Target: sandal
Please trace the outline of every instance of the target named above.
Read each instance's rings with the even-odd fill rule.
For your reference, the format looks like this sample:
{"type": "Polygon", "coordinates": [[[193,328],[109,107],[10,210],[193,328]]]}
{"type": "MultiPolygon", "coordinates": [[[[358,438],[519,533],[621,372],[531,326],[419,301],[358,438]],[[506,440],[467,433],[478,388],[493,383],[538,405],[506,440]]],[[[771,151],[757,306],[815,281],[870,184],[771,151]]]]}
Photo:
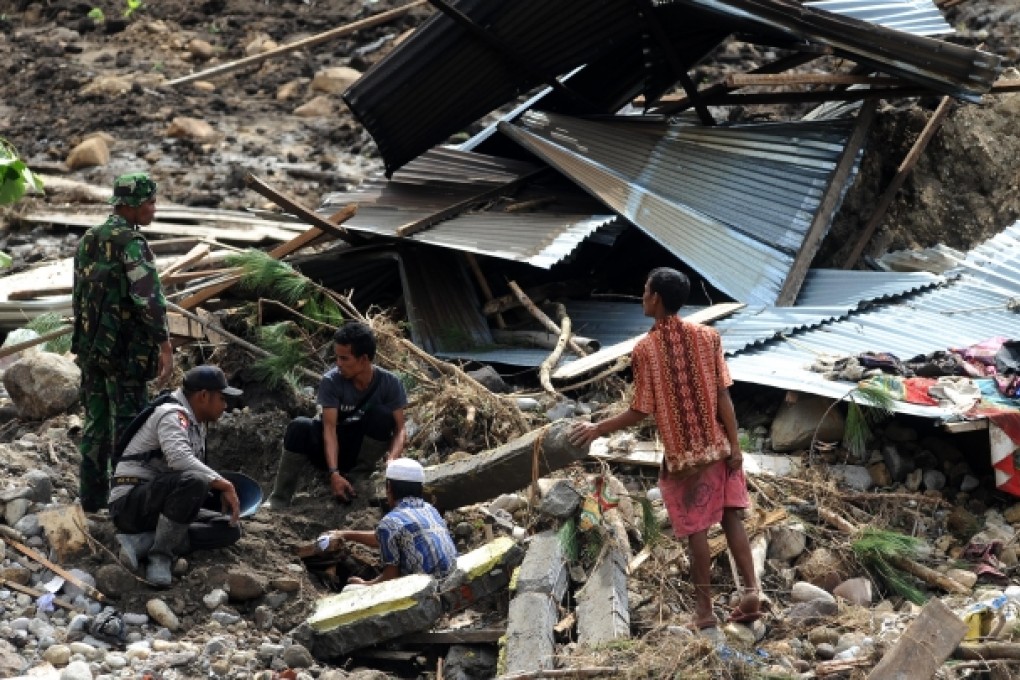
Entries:
{"type": "Polygon", "coordinates": [[[746,624],[754,622],[762,617],[761,602],[757,592],[748,592],[743,595],[737,606],[732,609],[727,621],[730,623],[741,623],[746,624]]]}

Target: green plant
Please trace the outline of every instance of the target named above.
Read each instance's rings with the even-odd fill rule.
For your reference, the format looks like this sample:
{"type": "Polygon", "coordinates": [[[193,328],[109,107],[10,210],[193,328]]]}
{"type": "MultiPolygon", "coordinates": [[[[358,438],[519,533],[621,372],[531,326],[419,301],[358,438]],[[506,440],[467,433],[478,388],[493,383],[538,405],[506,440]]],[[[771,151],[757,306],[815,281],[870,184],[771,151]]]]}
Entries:
{"type": "Polygon", "coordinates": [[[869,528],[863,530],[859,536],[851,543],[851,549],[861,562],[879,575],[889,588],[906,599],[918,605],[924,604],[927,599],[922,591],[917,587],[909,576],[895,567],[891,562],[895,558],[913,558],[917,556],[922,545],[922,540],[894,532],[869,528]]]}
{"type": "Polygon", "coordinates": [[[851,452],[858,456],[862,456],[866,450],[867,443],[871,436],[872,425],[891,415],[894,400],[885,390],[872,385],[862,384],[854,387],[828,407],[819,420],[814,432],[809,450],[813,452],[817,442],[818,432],[833,408],[844,399],[849,402],[843,437],[843,445],[851,452]]]}
{"type": "Polygon", "coordinates": [[[123,16],[125,19],[129,19],[133,13],[137,10],[141,9],[144,5],[143,0],[125,0],[125,5],[126,7],[123,13],[123,16]]]}
{"type": "Polygon", "coordinates": [[[101,23],[105,22],[105,15],[102,9],[98,7],[94,7],[88,12],[87,16],[97,23],[101,23]]]}
{"type": "Polygon", "coordinates": [[[311,326],[338,326],[343,319],[340,308],[329,292],[295,270],[289,265],[273,258],[265,252],[251,249],[228,257],[227,264],[241,269],[241,287],[283,303],[306,317],[311,326]]]}
{"type": "MultiPolygon", "coordinates": [[[[63,328],[67,328],[67,325],[61,316],[54,312],[48,312],[38,316],[25,325],[26,328],[35,332],[41,336],[56,330],[63,328]]],[[[44,346],[44,350],[59,354],[63,354],[70,351],[71,347],[71,333],[66,333],[63,335],[46,342],[44,346]]]]}
{"type": "Polygon", "coordinates": [[[43,181],[29,169],[25,162],[21,160],[15,147],[5,139],[0,136],[0,205],[12,204],[21,198],[30,188],[41,192],[43,188],[43,181]]]}
{"type": "Polygon", "coordinates": [[[303,343],[296,341],[290,336],[295,324],[288,321],[260,327],[258,331],[259,344],[271,354],[269,356],[259,359],[252,366],[253,375],[273,390],[287,384],[296,387],[298,384],[299,368],[307,358],[303,343]]]}

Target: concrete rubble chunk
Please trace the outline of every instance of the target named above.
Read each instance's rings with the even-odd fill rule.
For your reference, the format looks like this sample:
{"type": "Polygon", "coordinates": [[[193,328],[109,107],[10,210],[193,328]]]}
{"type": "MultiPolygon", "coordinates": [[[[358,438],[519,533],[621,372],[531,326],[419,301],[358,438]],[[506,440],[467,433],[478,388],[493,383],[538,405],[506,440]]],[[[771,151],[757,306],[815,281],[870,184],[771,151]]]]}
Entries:
{"type": "Polygon", "coordinates": [[[501,494],[522,489],[531,484],[532,462],[536,440],[540,438],[539,475],[546,475],[584,458],[587,454],[587,447],[581,448],[571,445],[567,437],[572,423],[568,421],[558,421],[545,430],[532,431],[498,448],[478,453],[469,459],[446,463],[426,468],[425,491],[434,506],[442,510],[452,509],[493,499],[501,494]]]}
{"type": "Polygon", "coordinates": [[[630,636],[630,618],[626,571],[628,559],[620,550],[610,549],[597,564],[584,586],[577,594],[578,643],[594,645],[630,636]]]}
{"type": "Polygon", "coordinates": [[[320,599],[312,616],[289,634],[317,659],[326,660],[349,654],[358,649],[429,628],[438,621],[444,610],[460,608],[507,587],[513,569],[523,557],[523,551],[508,536],[500,538],[458,558],[456,572],[441,582],[425,574],[410,575],[366,587],[348,588],[341,593],[320,599]]]}
{"type": "Polygon", "coordinates": [[[564,520],[573,516],[579,507],[581,500],[581,494],[566,480],[558,480],[543,496],[538,510],[542,514],[557,519],[564,520]]]}

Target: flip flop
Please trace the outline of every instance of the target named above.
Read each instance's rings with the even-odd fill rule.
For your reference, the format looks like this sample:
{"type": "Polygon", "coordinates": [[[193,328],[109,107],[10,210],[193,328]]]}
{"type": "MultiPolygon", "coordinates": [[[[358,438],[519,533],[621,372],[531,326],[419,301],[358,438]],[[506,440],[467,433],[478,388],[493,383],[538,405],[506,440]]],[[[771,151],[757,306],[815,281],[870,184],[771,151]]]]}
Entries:
{"type": "Polygon", "coordinates": [[[751,623],[761,618],[763,614],[760,608],[761,604],[760,599],[756,593],[748,593],[743,596],[739,604],[732,609],[727,621],[730,623],[751,623]],[[745,607],[748,598],[753,598],[753,610],[750,606],[745,607]]]}

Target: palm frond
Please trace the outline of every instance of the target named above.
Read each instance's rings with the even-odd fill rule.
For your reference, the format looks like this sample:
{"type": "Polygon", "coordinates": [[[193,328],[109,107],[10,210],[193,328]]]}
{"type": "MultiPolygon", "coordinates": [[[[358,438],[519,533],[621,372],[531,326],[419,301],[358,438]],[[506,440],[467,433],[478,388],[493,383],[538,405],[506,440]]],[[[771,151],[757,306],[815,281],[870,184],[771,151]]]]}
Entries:
{"type": "Polygon", "coordinates": [[[575,518],[570,518],[563,523],[558,530],[557,534],[562,551],[567,560],[572,562],[577,560],[579,553],[579,548],[578,535],[575,518]]]}
{"type": "Polygon", "coordinates": [[[252,370],[255,378],[263,382],[270,388],[278,388],[286,384],[298,386],[299,369],[306,358],[302,343],[294,339],[290,332],[294,327],[293,322],[283,322],[258,328],[259,345],[271,354],[253,363],[252,370]]]}
{"type": "MultiPolygon", "coordinates": [[[[53,312],[46,312],[33,319],[24,327],[37,333],[41,336],[67,326],[60,314],[53,312]]],[[[71,343],[71,335],[68,333],[45,343],[43,347],[45,351],[61,354],[70,351],[71,343]]]]}
{"type": "Polygon", "coordinates": [[[849,401],[844,431],[843,443],[848,450],[859,456],[865,452],[870,439],[873,425],[888,417],[892,412],[894,401],[888,392],[879,387],[867,384],[860,384],[848,393],[849,401]]]}
{"type": "Polygon", "coordinates": [[[656,544],[662,537],[662,532],[658,520],[655,515],[653,503],[646,497],[639,497],[638,500],[641,510],[641,535],[645,546],[651,546],[656,544]]]}
{"type": "Polygon", "coordinates": [[[851,544],[851,549],[863,564],[878,574],[890,589],[915,604],[924,604],[927,599],[924,594],[915,584],[910,576],[890,564],[889,558],[903,558],[912,559],[919,554],[923,542],[918,539],[895,532],[870,528],[866,528],[851,544]]]}

